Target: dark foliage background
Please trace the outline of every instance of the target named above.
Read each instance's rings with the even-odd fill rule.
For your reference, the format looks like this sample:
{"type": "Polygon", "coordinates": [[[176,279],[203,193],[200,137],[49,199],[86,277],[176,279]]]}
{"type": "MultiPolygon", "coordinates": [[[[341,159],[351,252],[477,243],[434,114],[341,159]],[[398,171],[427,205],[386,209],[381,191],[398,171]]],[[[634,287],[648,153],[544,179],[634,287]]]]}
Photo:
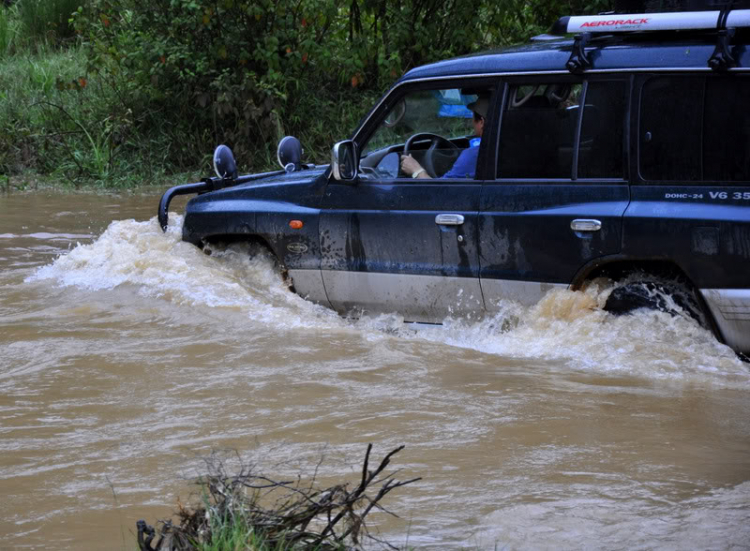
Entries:
{"type": "MultiPolygon", "coordinates": [[[[36,36],[50,48],[74,50],[82,62],[75,74],[60,70],[53,92],[32,105],[57,122],[55,127],[36,134],[31,128],[25,140],[31,149],[45,149],[46,155],[26,154],[27,159],[46,159],[31,166],[44,171],[54,170],[62,158],[78,150],[80,158],[66,164],[69,173],[101,179],[144,166],[166,170],[192,170],[204,164],[216,143],[230,144],[243,170],[258,170],[274,165],[276,142],[289,133],[301,138],[308,160],[326,162],[332,143],[349,136],[358,122],[384,90],[411,67],[441,59],[525,41],[546,30],[561,15],[599,12],[608,8],[603,0],[503,0],[104,0],[80,0],[65,26],[55,14],[54,39],[49,38],[50,23],[36,36]]],[[[23,14],[36,4],[57,5],[66,14],[72,0],[19,0],[11,9],[23,14]]],[[[5,159],[9,171],[20,165],[16,154],[15,164],[5,159]]]]}

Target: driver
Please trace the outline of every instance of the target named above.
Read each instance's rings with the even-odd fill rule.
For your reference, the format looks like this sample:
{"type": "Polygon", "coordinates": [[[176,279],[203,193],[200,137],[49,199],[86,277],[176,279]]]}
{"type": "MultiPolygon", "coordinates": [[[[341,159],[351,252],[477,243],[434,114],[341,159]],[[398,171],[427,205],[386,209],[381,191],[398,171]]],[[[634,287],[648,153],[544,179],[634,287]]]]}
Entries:
{"type": "MultiPolygon", "coordinates": [[[[441,176],[441,178],[474,178],[475,176],[477,159],[479,150],[479,140],[475,140],[469,148],[462,151],[454,163],[451,169],[441,176]]],[[[476,136],[481,138],[482,136],[489,103],[488,98],[481,97],[466,106],[473,112],[473,124],[476,136]]],[[[401,155],[401,170],[412,178],[427,179],[432,178],[421,165],[410,155],[401,155]]]]}

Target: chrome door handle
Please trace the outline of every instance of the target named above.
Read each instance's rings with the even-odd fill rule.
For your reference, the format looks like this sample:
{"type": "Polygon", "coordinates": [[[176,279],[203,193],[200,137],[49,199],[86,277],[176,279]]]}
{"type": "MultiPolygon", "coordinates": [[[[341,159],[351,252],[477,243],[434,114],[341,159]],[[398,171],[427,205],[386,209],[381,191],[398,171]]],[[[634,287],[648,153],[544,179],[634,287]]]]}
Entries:
{"type": "Polygon", "coordinates": [[[460,225],[464,223],[464,216],[459,214],[438,214],[435,219],[435,223],[439,225],[443,225],[454,226],[460,225]]]}
{"type": "Polygon", "coordinates": [[[571,221],[570,228],[575,231],[582,232],[592,232],[601,230],[602,225],[601,221],[594,219],[575,219],[571,221]]]}

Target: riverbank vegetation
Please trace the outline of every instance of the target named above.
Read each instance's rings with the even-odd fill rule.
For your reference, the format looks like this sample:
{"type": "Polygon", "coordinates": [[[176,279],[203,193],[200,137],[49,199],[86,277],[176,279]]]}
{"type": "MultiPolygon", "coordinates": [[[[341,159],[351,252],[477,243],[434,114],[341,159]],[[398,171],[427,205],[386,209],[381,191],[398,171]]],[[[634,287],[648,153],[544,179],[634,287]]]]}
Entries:
{"type": "Polygon", "coordinates": [[[301,480],[277,481],[257,473],[254,466],[243,465],[238,473],[230,475],[224,462],[215,457],[207,461],[208,474],[198,480],[202,493],[202,502],[195,507],[180,508],[178,524],[168,521],[160,522],[159,532],[142,520],[137,523],[139,551],[240,550],[265,551],[304,550],[344,550],[358,548],[364,540],[371,540],[386,548],[397,548],[371,535],[366,522],[367,516],[373,511],[390,514],[380,501],[393,490],[421,480],[417,478],[401,481],[394,479],[395,473],[386,473],[391,460],[404,446],[395,449],[386,455],[377,466],[370,463],[372,448],[371,443],[367,449],[358,482],[353,486],[346,482],[322,489],[317,486],[315,475],[307,483],[301,480]]]}
{"type": "Polygon", "coordinates": [[[591,13],[606,8],[601,0],[462,1],[456,0],[218,0],[6,0],[0,8],[0,174],[10,178],[30,171],[78,184],[95,182],[108,187],[160,181],[166,175],[182,172],[208,172],[210,155],[216,143],[230,144],[243,171],[266,170],[275,164],[275,145],[284,134],[300,137],[309,161],[326,162],[333,142],[346,138],[384,90],[409,68],[432,61],[519,42],[546,30],[558,16],[573,13],[591,13]]]}

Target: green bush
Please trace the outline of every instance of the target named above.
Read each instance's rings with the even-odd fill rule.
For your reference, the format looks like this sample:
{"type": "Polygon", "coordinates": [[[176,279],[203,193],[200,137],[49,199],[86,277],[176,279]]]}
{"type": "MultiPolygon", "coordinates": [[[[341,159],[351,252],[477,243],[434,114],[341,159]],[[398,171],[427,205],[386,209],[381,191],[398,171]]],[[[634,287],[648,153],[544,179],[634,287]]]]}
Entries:
{"type": "Polygon", "coordinates": [[[85,131],[94,132],[99,114],[94,112],[101,109],[101,103],[89,101],[80,95],[84,90],[85,58],[73,50],[58,51],[42,47],[35,55],[14,55],[3,58],[0,67],[0,172],[12,174],[31,168],[47,173],[63,170],[77,158],[82,161],[85,156],[81,153],[90,147],[84,143],[85,131]],[[75,82],[77,90],[71,90],[75,82]]]}
{"type": "Polygon", "coordinates": [[[167,158],[171,136],[152,121],[143,121],[149,110],[139,109],[136,113],[125,106],[117,90],[103,84],[96,74],[89,78],[86,71],[86,57],[79,48],[65,48],[39,47],[35,53],[17,53],[0,59],[0,174],[18,174],[29,169],[73,182],[92,181],[112,186],[137,179],[153,180],[161,175],[170,165],[167,158]]]}
{"type": "Polygon", "coordinates": [[[284,134],[297,133],[310,123],[324,130],[306,150],[314,156],[331,146],[331,132],[341,132],[340,120],[344,118],[349,133],[356,119],[351,120],[351,109],[340,107],[341,103],[358,103],[356,86],[340,92],[341,84],[353,78],[337,65],[345,55],[343,51],[334,58],[326,49],[326,36],[341,26],[338,9],[331,2],[319,0],[262,2],[175,0],[156,7],[144,0],[95,0],[88,10],[80,10],[75,22],[89,48],[90,68],[109,86],[120,91],[135,112],[136,106],[149,112],[143,119],[151,124],[163,124],[178,144],[170,157],[177,166],[189,166],[219,142],[229,143],[240,160],[256,168],[268,165],[277,142],[284,134]],[[319,118],[335,124],[316,125],[319,118]]]}

